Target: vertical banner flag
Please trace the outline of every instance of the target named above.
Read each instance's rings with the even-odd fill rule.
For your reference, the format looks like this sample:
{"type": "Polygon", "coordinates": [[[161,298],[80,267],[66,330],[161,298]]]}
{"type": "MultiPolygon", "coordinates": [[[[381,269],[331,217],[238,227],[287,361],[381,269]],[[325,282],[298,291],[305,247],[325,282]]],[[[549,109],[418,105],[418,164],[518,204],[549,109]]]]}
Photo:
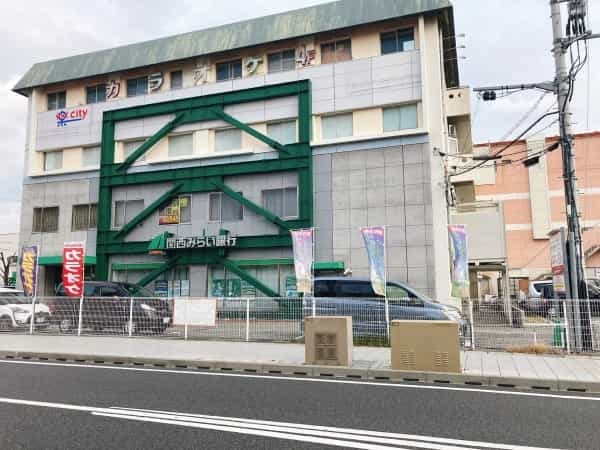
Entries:
{"type": "Polygon", "coordinates": [[[386,296],[385,249],[385,231],[384,227],[361,227],[360,232],[363,238],[368,255],[370,270],[370,278],[373,290],[377,295],[386,296]]]}
{"type": "Polygon", "coordinates": [[[20,278],[24,293],[27,296],[34,296],[36,293],[37,273],[38,257],[38,246],[30,246],[28,247],[23,247],[21,251],[20,266],[20,278]]]}
{"type": "Polygon", "coordinates": [[[292,240],[297,292],[301,292],[307,294],[312,294],[313,290],[312,283],[313,246],[313,229],[291,230],[292,240]]]}
{"type": "Polygon", "coordinates": [[[84,272],[85,243],[80,242],[73,242],[71,243],[65,243],[63,249],[62,280],[65,294],[70,297],[81,297],[83,294],[84,272]]]}
{"type": "Polygon", "coordinates": [[[563,227],[562,229],[550,235],[550,251],[551,267],[553,278],[553,284],[554,294],[564,296],[566,292],[565,265],[565,231],[563,227]]]}
{"type": "Polygon", "coordinates": [[[448,225],[448,228],[451,241],[451,248],[450,248],[452,260],[451,274],[452,276],[452,287],[451,296],[458,298],[469,297],[470,293],[469,288],[469,277],[467,253],[467,240],[466,229],[464,225],[448,225]]]}

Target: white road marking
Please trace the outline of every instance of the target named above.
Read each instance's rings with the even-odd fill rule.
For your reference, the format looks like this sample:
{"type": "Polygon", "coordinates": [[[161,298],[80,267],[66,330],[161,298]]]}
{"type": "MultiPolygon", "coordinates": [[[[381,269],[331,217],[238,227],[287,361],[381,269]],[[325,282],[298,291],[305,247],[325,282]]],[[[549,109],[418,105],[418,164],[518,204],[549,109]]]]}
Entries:
{"type": "MultiPolygon", "coordinates": [[[[160,374],[173,374],[203,376],[215,376],[241,378],[262,379],[283,381],[308,382],[359,385],[370,387],[383,387],[395,389],[412,389],[479,393],[491,395],[497,395],[531,397],[588,401],[600,401],[600,397],[569,395],[502,390],[493,390],[494,386],[490,386],[491,389],[451,386],[424,385],[399,383],[349,380],[341,379],[320,378],[268,375],[201,371],[147,368],[71,363],[61,363],[30,361],[0,360],[0,364],[38,365],[55,367],[86,368],[122,371],[145,372],[160,374]]],[[[199,366],[203,361],[198,361],[199,366]]]]}
{"type": "Polygon", "coordinates": [[[546,448],[492,443],[383,432],[292,423],[194,414],[126,408],[107,408],[7,398],[0,398],[0,403],[28,406],[50,408],[90,413],[96,416],[163,424],[257,436],[368,450],[388,450],[394,448],[404,450],[412,449],[453,450],[493,449],[504,450],[554,450],[546,448]]]}

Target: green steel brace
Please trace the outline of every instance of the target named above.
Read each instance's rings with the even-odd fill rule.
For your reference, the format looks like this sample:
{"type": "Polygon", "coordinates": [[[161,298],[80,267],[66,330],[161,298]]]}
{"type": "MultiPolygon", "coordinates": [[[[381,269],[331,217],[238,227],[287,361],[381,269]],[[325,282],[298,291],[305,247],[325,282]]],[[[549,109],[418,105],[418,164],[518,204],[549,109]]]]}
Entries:
{"type": "Polygon", "coordinates": [[[179,256],[176,256],[165,262],[161,267],[155,269],[149,273],[140,280],[138,281],[138,285],[145,286],[154,280],[160,275],[174,267],[177,263],[179,259],[179,256]]]}
{"type": "Polygon", "coordinates": [[[232,272],[238,276],[243,280],[255,287],[266,295],[270,297],[278,297],[279,293],[273,290],[252,276],[247,272],[241,268],[235,263],[233,261],[226,258],[221,258],[221,264],[228,270],[232,272]]]}
{"type": "Polygon", "coordinates": [[[215,110],[215,112],[218,117],[228,123],[234,127],[239,129],[249,134],[259,140],[265,143],[271,147],[287,155],[291,155],[285,147],[285,146],[267,136],[263,134],[251,127],[239,121],[230,115],[226,113],[220,109],[215,110]]]}
{"type": "Polygon", "coordinates": [[[128,235],[134,228],[142,222],[164,203],[176,194],[180,193],[184,185],[183,183],[179,183],[166,192],[148,206],[126,224],[114,235],[114,239],[121,239],[128,235]]]}
{"type": "Polygon", "coordinates": [[[287,231],[291,229],[290,225],[274,214],[246,198],[228,186],[221,182],[213,181],[212,184],[218,189],[234,200],[238,202],[255,213],[263,217],[274,224],[287,231]]]}
{"type": "MultiPolygon", "coordinates": [[[[141,254],[146,252],[149,242],[124,242],[125,236],[171,196],[181,192],[205,192],[213,189],[215,182],[225,187],[222,191],[234,199],[238,194],[223,184],[223,177],[228,176],[297,170],[299,183],[299,220],[283,221],[275,216],[269,218],[256,209],[263,209],[241,196],[237,200],[276,224],[286,233],[266,236],[238,236],[238,248],[271,248],[292,245],[287,229],[312,225],[312,154],[310,146],[311,115],[310,84],[308,80],[300,81],[219,94],[146,105],[105,112],[103,118],[101,153],[101,166],[98,207],[98,225],[96,278],[108,279],[109,257],[113,254],[141,254]],[[249,134],[278,151],[279,157],[273,160],[255,161],[137,173],[129,174],[127,170],[135,160],[171,131],[182,124],[219,118],[249,134]],[[299,143],[284,146],[225,113],[223,108],[227,105],[278,98],[286,96],[298,96],[299,143]],[[171,182],[178,183],[119,231],[111,231],[112,187],[155,183],[171,182]],[[174,114],[175,118],[150,138],[122,163],[114,164],[115,122],[163,115],[174,114]]],[[[167,265],[198,263],[220,263],[216,256],[185,252],[173,260],[167,261],[167,265]]],[[[144,278],[144,282],[149,282],[163,272],[154,271],[144,278]]],[[[249,274],[245,273],[248,282],[255,285],[249,274]]],[[[268,293],[256,286],[267,295],[277,295],[272,290],[268,293]]],[[[230,264],[232,271],[244,271],[230,264]]]]}
{"type": "Polygon", "coordinates": [[[176,115],[176,117],[161,128],[160,130],[150,137],[130,155],[116,168],[117,172],[122,171],[126,171],[130,166],[153,146],[174,129],[178,126],[185,116],[186,112],[181,112],[176,115]]]}

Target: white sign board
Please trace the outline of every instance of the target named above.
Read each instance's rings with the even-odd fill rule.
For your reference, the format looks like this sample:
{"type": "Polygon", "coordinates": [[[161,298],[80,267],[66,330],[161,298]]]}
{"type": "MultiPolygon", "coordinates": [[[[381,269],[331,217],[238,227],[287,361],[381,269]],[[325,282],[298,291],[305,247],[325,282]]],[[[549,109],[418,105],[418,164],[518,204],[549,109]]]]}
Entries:
{"type": "Polygon", "coordinates": [[[181,326],[216,326],[216,299],[202,298],[196,298],[192,299],[188,298],[174,298],[174,305],[173,324],[181,326]]]}
{"type": "Polygon", "coordinates": [[[550,236],[550,251],[551,267],[553,278],[553,288],[555,294],[565,294],[566,290],[565,279],[565,268],[564,235],[564,231],[562,230],[555,233],[550,236]]]}

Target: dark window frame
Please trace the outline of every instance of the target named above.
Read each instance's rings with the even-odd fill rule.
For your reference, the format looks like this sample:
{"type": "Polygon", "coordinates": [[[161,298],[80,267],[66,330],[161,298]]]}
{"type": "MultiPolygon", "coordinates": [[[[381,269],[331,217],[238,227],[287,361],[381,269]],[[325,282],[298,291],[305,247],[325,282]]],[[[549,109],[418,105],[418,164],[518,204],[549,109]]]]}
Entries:
{"type": "Polygon", "coordinates": [[[148,94],[148,76],[143,76],[141,77],[131,78],[126,80],[126,91],[127,97],[133,97],[140,96],[148,94]],[[135,83],[135,90],[133,90],[133,83],[135,83]]]}
{"type": "Polygon", "coordinates": [[[388,31],[380,33],[380,44],[381,54],[384,55],[403,52],[406,51],[411,51],[409,50],[404,50],[404,43],[412,41],[413,45],[413,49],[416,48],[415,34],[413,26],[406,28],[400,28],[392,31],[388,31]],[[394,39],[393,48],[388,49],[385,40],[392,38],[394,39]],[[404,39],[402,38],[410,35],[410,39],[404,39]]]}
{"type": "Polygon", "coordinates": [[[288,71],[295,70],[296,66],[296,51],[292,48],[270,53],[267,56],[267,67],[268,73],[278,73],[288,71]],[[289,61],[291,54],[291,67],[287,67],[284,62],[285,61],[289,61]],[[275,58],[278,57],[278,61],[276,63],[275,58]],[[277,63],[278,67],[274,67],[277,63]]]}
{"type": "Polygon", "coordinates": [[[48,111],[58,110],[66,108],[66,91],[55,91],[57,92],[47,93],[47,107],[48,111]]]}
{"type": "Polygon", "coordinates": [[[89,104],[102,103],[106,101],[106,84],[104,83],[90,86],[86,86],[86,103],[89,104]]]}
{"type": "Polygon", "coordinates": [[[175,90],[182,89],[183,87],[183,70],[175,70],[170,72],[170,88],[171,90],[175,90]],[[177,75],[179,79],[179,83],[178,85],[174,85],[173,81],[174,79],[174,74],[178,74],[177,75]]]}
{"type": "Polygon", "coordinates": [[[229,60],[216,63],[215,67],[216,69],[216,81],[219,82],[240,79],[243,77],[242,59],[238,57],[238,59],[229,60]],[[219,71],[224,68],[227,72],[227,75],[225,77],[221,77],[219,71]]]}
{"type": "Polygon", "coordinates": [[[58,232],[59,227],[60,215],[60,206],[47,206],[43,207],[33,207],[32,233],[54,233],[58,232]],[[56,221],[55,226],[51,228],[47,228],[47,222],[49,221],[45,220],[48,210],[56,210],[56,221]],[[39,216],[36,221],[36,215],[40,215],[39,216]]]}
{"type": "Polygon", "coordinates": [[[72,214],[71,231],[84,231],[93,230],[97,229],[97,203],[91,203],[89,204],[78,204],[72,206],[72,214]],[[78,207],[87,207],[88,212],[87,215],[87,221],[85,227],[81,227],[76,226],[75,221],[75,208],[78,207]]]}

